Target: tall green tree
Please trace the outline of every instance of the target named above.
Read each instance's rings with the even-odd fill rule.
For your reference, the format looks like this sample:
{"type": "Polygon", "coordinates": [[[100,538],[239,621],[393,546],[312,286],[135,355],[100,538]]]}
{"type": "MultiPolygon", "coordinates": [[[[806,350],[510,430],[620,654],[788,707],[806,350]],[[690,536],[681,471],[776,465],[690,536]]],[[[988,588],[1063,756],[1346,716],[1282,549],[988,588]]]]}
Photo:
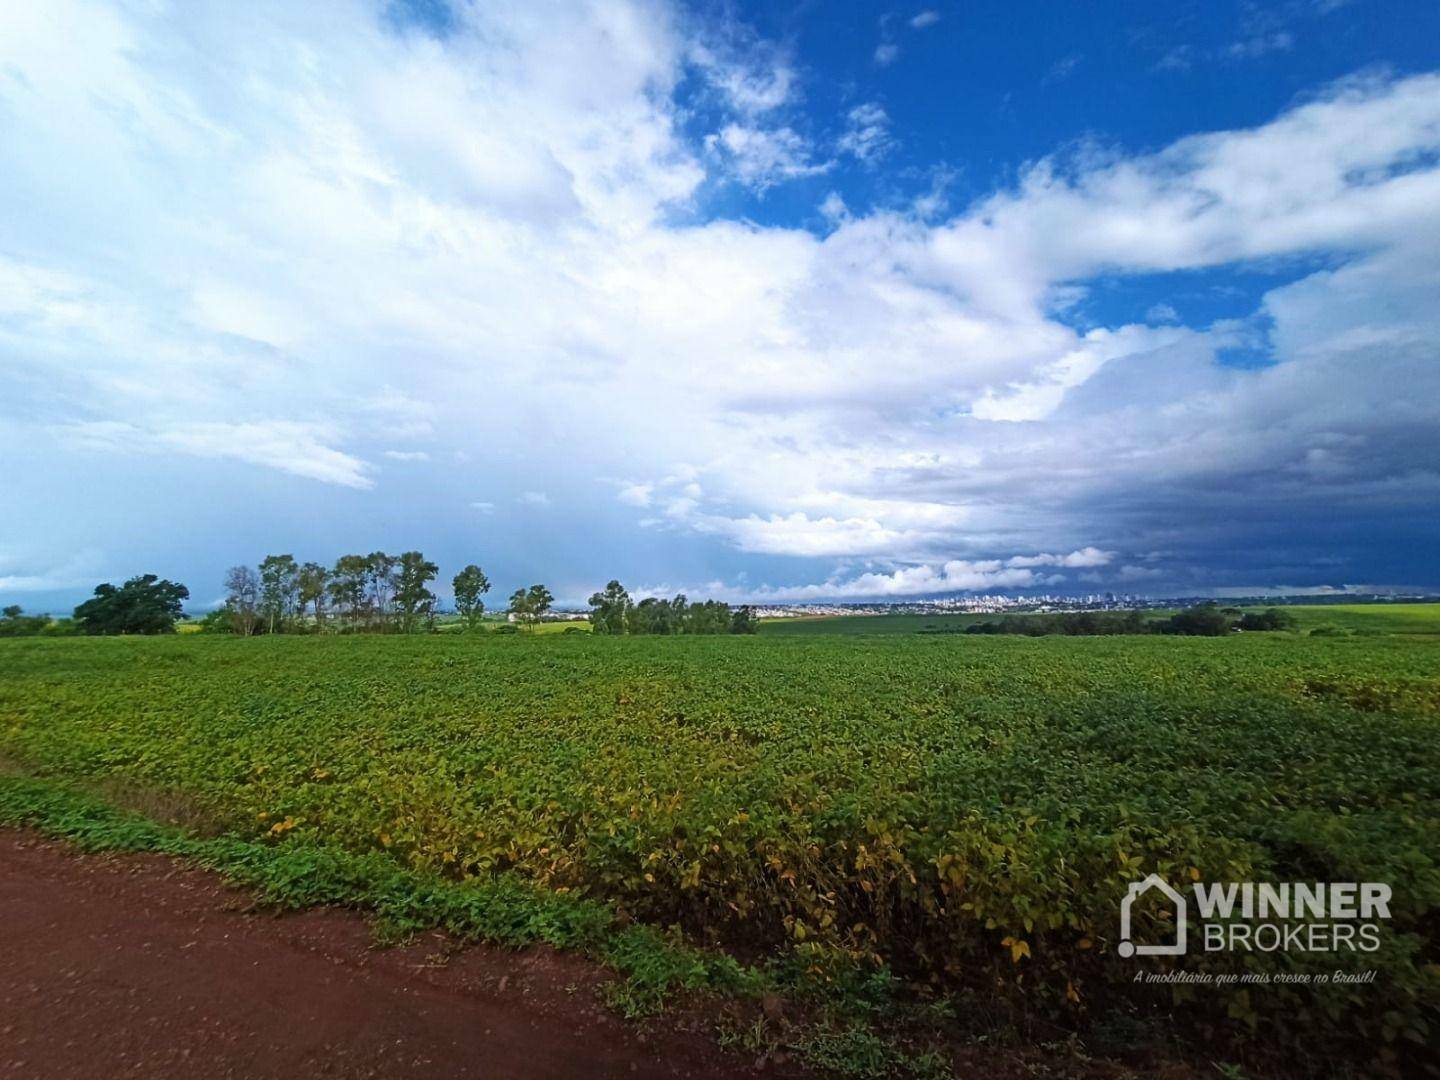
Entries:
{"type": "Polygon", "coordinates": [[[485,609],[485,605],[482,596],[490,590],[490,582],[479,565],[469,564],[452,579],[452,587],[455,599],[456,609],[463,619],[468,630],[475,630],[481,623],[485,609]]]}
{"type": "Polygon", "coordinates": [[[548,610],[553,602],[553,597],[547,587],[537,584],[525,589],[517,589],[510,598],[509,612],[517,622],[532,626],[539,621],[548,610]]]}
{"type": "Polygon", "coordinates": [[[297,612],[299,567],[292,554],[267,555],[259,565],[261,614],[267,625],[267,632],[272,634],[285,631],[297,612]]]}
{"type": "Polygon", "coordinates": [[[397,558],[382,551],[376,551],[367,556],[367,603],[372,629],[383,630],[388,628],[391,622],[396,581],[397,558]]]}
{"type": "Polygon", "coordinates": [[[753,609],[749,606],[742,606],[733,611],[729,633],[737,634],[757,634],[759,627],[759,621],[756,617],[753,609]]]}
{"type": "Polygon", "coordinates": [[[337,616],[344,628],[352,631],[358,629],[367,616],[367,585],[371,568],[367,556],[352,554],[341,556],[336,562],[331,572],[327,590],[337,616]]]}
{"type": "Polygon", "coordinates": [[[226,593],[224,608],[232,630],[236,635],[249,636],[255,632],[259,618],[260,580],[254,570],[248,566],[237,565],[227,571],[224,581],[226,593]]]}
{"type": "Polygon", "coordinates": [[[549,611],[554,599],[548,588],[543,585],[537,584],[531,586],[527,591],[527,606],[533,621],[538,621],[549,611]]]}
{"type": "Polygon", "coordinates": [[[438,565],[426,560],[421,552],[412,551],[401,554],[396,562],[397,569],[394,599],[400,631],[413,634],[423,627],[428,627],[433,621],[436,597],[426,586],[438,576],[438,565]]]}
{"type": "Polygon", "coordinates": [[[174,632],[174,623],[182,615],[182,602],[189,597],[189,590],[183,585],[159,578],[151,573],[131,578],[118,588],[108,583],[97,586],[93,597],[75,608],[74,616],[83,633],[94,635],[129,634],[154,634],[174,632]]]}
{"type": "Polygon", "coordinates": [[[631,603],[629,594],[618,580],[611,580],[602,592],[596,592],[588,599],[592,609],[590,617],[593,632],[598,634],[613,635],[625,634],[626,627],[626,617],[631,603]]]}
{"type": "Polygon", "coordinates": [[[326,629],[327,605],[327,589],[329,573],[324,566],[314,562],[307,562],[299,568],[297,584],[299,611],[302,620],[308,608],[313,616],[316,632],[322,632],[326,629]]]}
{"type": "Polygon", "coordinates": [[[666,635],[672,632],[671,607],[669,601],[654,597],[646,597],[630,608],[627,614],[626,625],[628,633],[639,635],[666,635]]]}

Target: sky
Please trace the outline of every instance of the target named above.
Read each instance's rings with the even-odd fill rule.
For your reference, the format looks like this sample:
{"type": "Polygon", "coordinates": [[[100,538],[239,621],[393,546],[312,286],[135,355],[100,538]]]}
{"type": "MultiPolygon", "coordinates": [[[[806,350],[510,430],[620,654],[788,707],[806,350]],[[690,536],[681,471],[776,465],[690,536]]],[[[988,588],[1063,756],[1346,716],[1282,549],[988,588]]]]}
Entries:
{"type": "Polygon", "coordinates": [[[616,577],[636,592],[747,601],[907,600],[966,592],[1176,594],[1440,584],[1440,4],[1370,0],[1156,3],[713,4],[435,0],[0,0],[0,602],[61,612],[102,582],[149,571],[188,584],[196,610],[219,602],[224,569],[280,552],[327,563],[348,552],[423,550],[448,578],[470,561],[486,568],[498,597],[537,581],[571,604],[616,577]]]}

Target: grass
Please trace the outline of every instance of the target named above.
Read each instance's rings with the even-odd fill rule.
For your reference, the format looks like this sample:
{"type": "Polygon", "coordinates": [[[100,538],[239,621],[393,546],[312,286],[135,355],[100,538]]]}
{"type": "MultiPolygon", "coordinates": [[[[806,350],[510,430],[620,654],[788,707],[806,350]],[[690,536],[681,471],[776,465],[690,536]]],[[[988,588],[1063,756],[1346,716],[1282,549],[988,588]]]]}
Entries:
{"type": "MultiPolygon", "coordinates": [[[[821,1002],[839,1018],[814,1045],[869,1060],[869,1042],[843,1033],[891,1015],[904,1002],[944,1002],[974,1030],[1025,1030],[1032,1017],[1077,1029],[1119,1013],[1165,1014],[1192,1037],[1241,1048],[1259,1033],[1304,1055],[1364,1054],[1424,1035],[1436,992],[1434,914],[1440,904],[1440,681],[1436,643],[1425,636],[1039,639],[920,635],[601,639],[562,634],[349,638],[24,639],[0,643],[0,748],[29,776],[0,778],[6,803],[91,839],[87,816],[33,808],[41,790],[88,790],[186,824],[132,836],[246,874],[280,902],[366,904],[395,928],[435,925],[502,942],[540,940],[597,954],[626,975],[612,1002],[625,1013],[647,1012],[678,987],[754,993],[766,985],[821,1002]],[[1255,1000],[1219,990],[1188,1002],[1133,989],[1115,950],[1117,904],[1128,882],[1151,871],[1182,880],[1194,869],[1212,880],[1384,880],[1395,888],[1395,918],[1371,964],[1384,970],[1383,985],[1313,993],[1276,987],[1255,1000]]],[[[1304,966],[1305,959],[1252,957],[1246,963],[1304,966]]]]}

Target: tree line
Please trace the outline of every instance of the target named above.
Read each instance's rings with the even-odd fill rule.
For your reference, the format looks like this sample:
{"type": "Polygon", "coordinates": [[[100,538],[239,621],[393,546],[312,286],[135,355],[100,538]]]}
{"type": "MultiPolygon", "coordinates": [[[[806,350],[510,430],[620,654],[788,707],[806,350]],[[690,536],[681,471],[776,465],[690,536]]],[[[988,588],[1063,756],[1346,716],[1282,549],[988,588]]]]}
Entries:
{"type": "Polygon", "coordinates": [[[1096,636],[1130,634],[1161,634],[1187,636],[1223,636],[1235,631],[1283,631],[1295,629],[1297,622],[1293,614],[1280,608],[1269,608],[1261,612],[1248,612],[1207,602],[1190,607],[1163,619],[1148,619],[1136,610],[1117,612],[1091,611],[1070,612],[1054,615],[1007,616],[999,620],[972,623],[963,630],[968,634],[1096,636]]]}
{"type": "MultiPolygon", "coordinates": [[[[291,553],[268,555],[256,566],[236,565],[225,572],[223,604],[199,620],[202,631],[241,635],[311,633],[420,633],[434,630],[440,613],[436,594],[429,588],[439,575],[438,566],[417,550],[394,555],[378,550],[367,555],[346,554],[327,567],[314,561],[300,562],[291,553]]],[[[147,574],[134,577],[118,587],[106,582],[66,620],[26,615],[18,605],[0,611],[0,636],[155,634],[174,632],[190,594],[186,586],[147,574]]],[[[619,581],[613,581],[590,598],[589,621],[595,633],[608,635],[753,634],[759,629],[752,609],[715,601],[691,602],[682,593],[671,600],[651,597],[634,602],[619,581]]],[[[466,631],[482,628],[490,582],[482,568],[470,563],[451,579],[455,611],[466,631]]],[[[532,626],[549,616],[555,599],[546,585],[537,584],[515,590],[505,611],[516,624],[532,626]]]]}
{"type": "MultiPolygon", "coordinates": [[[[225,602],[201,620],[202,630],[243,635],[282,633],[415,633],[435,630],[439,603],[429,586],[438,576],[438,567],[416,550],[395,556],[379,551],[366,555],[344,555],[330,569],[313,562],[300,563],[290,554],[266,556],[257,567],[235,566],[225,573],[225,602]]],[[[1125,634],[1221,636],[1237,631],[1288,631],[1297,627],[1295,616],[1281,607],[1249,612],[1207,601],[1161,619],[1146,618],[1140,611],[1081,611],[1050,615],[1024,615],[968,624],[963,633],[982,634],[1095,636],[1125,634]]],[[[27,615],[16,605],[0,610],[0,636],[152,634],[173,632],[190,594],[186,586],[145,573],[117,586],[104,582],[67,620],[27,615]]],[[[711,600],[691,602],[683,593],[669,600],[652,596],[635,602],[617,579],[589,598],[591,631],[604,635],[756,634],[759,625],[752,609],[711,600]]],[[[469,564],[451,579],[456,613],[466,631],[480,629],[491,584],[479,565],[469,564]]],[[[517,624],[532,626],[549,615],[554,599],[546,585],[538,584],[514,591],[505,610],[517,624]]],[[[920,633],[955,633],[961,630],[927,628],[920,633]]]]}
{"type": "MultiPolygon", "coordinates": [[[[377,550],[367,555],[351,554],[341,556],[328,568],[316,562],[299,563],[292,554],[268,555],[255,567],[236,565],[225,574],[225,603],[205,618],[206,628],[248,636],[258,633],[416,633],[434,630],[439,613],[438,598],[429,586],[439,575],[439,567],[417,550],[394,555],[377,550]]],[[[481,567],[470,563],[451,579],[456,611],[466,629],[479,629],[486,611],[484,598],[492,585],[481,567]]],[[[539,584],[517,590],[511,597],[508,612],[521,623],[533,623],[546,616],[554,600],[547,587],[539,584]]]]}
{"type": "Polygon", "coordinates": [[[190,596],[186,586],[146,574],[133,577],[119,586],[107,583],[97,586],[92,597],[75,608],[72,618],[52,619],[44,615],[25,615],[19,605],[9,606],[0,611],[0,637],[37,636],[152,634],[173,632],[177,620],[183,617],[182,604],[190,596]]]}
{"type": "Polygon", "coordinates": [[[692,602],[682,593],[670,600],[652,597],[634,602],[619,581],[611,580],[604,590],[590,596],[592,632],[603,635],[752,634],[758,632],[758,621],[748,605],[732,610],[729,604],[717,601],[692,602]]]}

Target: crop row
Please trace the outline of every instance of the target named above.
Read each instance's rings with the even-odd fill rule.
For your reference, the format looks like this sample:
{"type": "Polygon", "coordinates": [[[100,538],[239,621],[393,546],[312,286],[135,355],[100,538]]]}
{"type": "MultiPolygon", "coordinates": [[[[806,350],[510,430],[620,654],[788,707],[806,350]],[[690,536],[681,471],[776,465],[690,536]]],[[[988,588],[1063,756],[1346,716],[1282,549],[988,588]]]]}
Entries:
{"type": "MultiPolygon", "coordinates": [[[[694,938],[803,962],[820,980],[849,966],[881,966],[917,992],[1073,1017],[1174,1004],[1130,985],[1138,964],[1115,954],[1118,903],[1128,883],[1154,871],[1172,880],[1376,880],[1391,883],[1396,899],[1380,952],[1363,960],[1385,972],[1380,985],[1212,994],[1185,1010],[1204,1034],[1242,1039],[1262,1025],[1310,1044],[1386,1045],[1426,1040],[1436,991],[1434,920],[1440,900],[1440,685],[1431,642],[1398,640],[950,639],[945,638],[612,640],[564,639],[33,641],[9,643],[0,659],[0,749],[40,772],[183,793],[224,829],[282,844],[308,836],[461,878],[506,874],[609,903],[632,918],[684,927],[694,938]]],[[[1335,956],[1223,955],[1195,959],[1214,968],[1297,970],[1336,964],[1335,956]]]]}

